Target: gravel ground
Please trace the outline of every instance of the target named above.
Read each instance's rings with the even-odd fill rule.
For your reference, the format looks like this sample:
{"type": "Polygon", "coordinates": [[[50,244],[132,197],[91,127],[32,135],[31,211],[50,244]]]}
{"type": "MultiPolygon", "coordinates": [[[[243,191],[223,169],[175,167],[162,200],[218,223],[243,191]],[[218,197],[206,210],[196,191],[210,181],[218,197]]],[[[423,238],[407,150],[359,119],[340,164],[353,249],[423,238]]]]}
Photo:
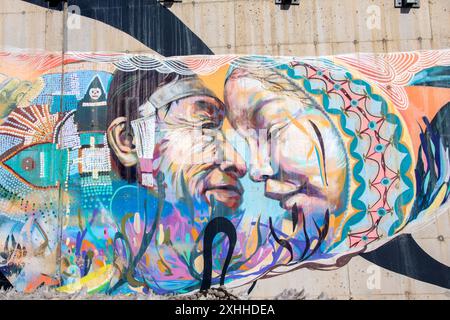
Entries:
{"type": "MultiPolygon", "coordinates": [[[[0,300],[251,300],[251,297],[246,294],[238,294],[229,292],[223,287],[219,287],[217,288],[212,288],[206,291],[185,295],[168,295],[164,296],[151,294],[146,295],[142,294],[118,295],[110,296],[103,294],[88,294],[83,290],[77,293],[73,294],[60,293],[48,288],[42,288],[31,294],[24,294],[13,289],[6,291],[0,291],[0,300]]],[[[311,299],[328,300],[324,293],[317,297],[310,297],[305,294],[304,290],[298,291],[295,289],[287,289],[269,300],[309,300],[311,299]]]]}

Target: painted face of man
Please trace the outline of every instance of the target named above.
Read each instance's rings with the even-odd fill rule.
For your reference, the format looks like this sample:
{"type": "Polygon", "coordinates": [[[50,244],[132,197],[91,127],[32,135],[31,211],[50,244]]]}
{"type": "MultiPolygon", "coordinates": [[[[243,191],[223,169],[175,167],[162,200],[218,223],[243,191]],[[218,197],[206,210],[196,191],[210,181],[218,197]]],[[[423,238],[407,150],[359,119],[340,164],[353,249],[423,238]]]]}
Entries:
{"type": "Polygon", "coordinates": [[[182,194],[181,186],[184,180],[191,196],[197,199],[209,202],[212,196],[218,201],[230,208],[235,209],[240,205],[243,189],[239,180],[246,172],[246,165],[244,161],[231,145],[226,140],[221,130],[225,112],[223,104],[216,99],[208,96],[192,96],[173,102],[167,110],[159,110],[157,126],[158,130],[157,136],[157,149],[160,156],[155,159],[155,168],[167,175],[175,194],[171,195],[178,197],[182,194]]]}
{"type": "Polygon", "coordinates": [[[227,81],[225,88],[225,99],[229,120],[239,134],[246,139],[250,152],[250,177],[254,182],[265,182],[265,195],[279,202],[281,207],[289,211],[295,208],[303,211],[306,217],[317,217],[316,222],[327,210],[331,213],[343,207],[343,194],[347,172],[345,150],[340,138],[332,124],[320,107],[299,88],[295,87],[282,77],[271,74],[270,78],[253,74],[245,70],[236,69],[227,81]]]}
{"type": "MultiPolygon", "coordinates": [[[[139,140],[146,145],[146,139],[155,139],[155,149],[153,157],[153,167],[154,173],[163,172],[169,187],[166,193],[166,200],[174,202],[183,197],[186,187],[191,197],[201,202],[209,203],[212,196],[217,201],[232,209],[236,209],[240,205],[243,189],[239,180],[246,172],[246,165],[244,161],[226,140],[221,130],[225,112],[223,104],[218,100],[210,96],[197,95],[179,99],[170,103],[166,106],[157,110],[155,137],[142,135],[136,140],[136,132],[132,141],[125,136],[126,120],[123,116],[113,121],[108,132],[111,147],[125,166],[136,166],[140,161],[136,149],[142,146],[136,145],[139,140]]],[[[141,110],[141,117],[145,116],[147,110],[141,110]]]]}

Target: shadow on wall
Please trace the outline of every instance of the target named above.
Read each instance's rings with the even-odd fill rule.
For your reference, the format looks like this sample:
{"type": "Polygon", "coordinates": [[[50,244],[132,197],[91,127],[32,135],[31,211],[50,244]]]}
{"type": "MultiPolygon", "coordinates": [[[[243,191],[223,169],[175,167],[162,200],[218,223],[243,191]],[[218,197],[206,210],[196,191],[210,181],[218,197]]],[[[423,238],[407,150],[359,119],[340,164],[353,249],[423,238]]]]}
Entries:
{"type": "MultiPolygon", "coordinates": [[[[77,5],[80,9],[81,15],[102,22],[118,29],[130,35],[156,52],[166,57],[171,56],[206,54],[214,54],[201,39],[196,35],[179,19],[169,10],[155,0],[137,0],[133,1],[125,0],[70,0],[69,5],[77,5]]],[[[46,8],[50,7],[45,0],[23,0],[23,1],[46,8]]]]}

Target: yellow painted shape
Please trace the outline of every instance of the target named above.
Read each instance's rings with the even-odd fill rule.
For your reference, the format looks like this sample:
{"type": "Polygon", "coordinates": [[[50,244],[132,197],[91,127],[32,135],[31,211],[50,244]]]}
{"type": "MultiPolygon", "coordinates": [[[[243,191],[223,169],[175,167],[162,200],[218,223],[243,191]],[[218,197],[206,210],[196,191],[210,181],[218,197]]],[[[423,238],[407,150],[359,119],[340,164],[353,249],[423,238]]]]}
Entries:
{"type": "Polygon", "coordinates": [[[249,237],[247,239],[247,243],[245,249],[245,253],[246,257],[249,257],[259,248],[257,247],[259,238],[258,237],[258,229],[259,221],[260,217],[259,217],[256,224],[251,228],[251,233],[249,237]]]}
{"type": "Polygon", "coordinates": [[[83,288],[86,287],[89,293],[103,285],[111,278],[113,273],[113,269],[112,265],[107,265],[95,271],[91,272],[86,276],[73,283],[57,288],[57,291],[65,293],[74,293],[79,291],[83,288]]]}
{"type": "Polygon", "coordinates": [[[207,75],[199,75],[199,77],[204,83],[206,87],[214,93],[215,93],[218,98],[222,101],[224,101],[224,88],[226,75],[230,66],[227,64],[218,69],[217,71],[211,74],[207,75]]]}
{"type": "Polygon", "coordinates": [[[445,197],[448,186],[447,184],[444,184],[439,191],[435,199],[431,205],[420,214],[420,215],[424,217],[428,217],[432,215],[435,211],[435,210],[439,208],[443,201],[445,197]]]}

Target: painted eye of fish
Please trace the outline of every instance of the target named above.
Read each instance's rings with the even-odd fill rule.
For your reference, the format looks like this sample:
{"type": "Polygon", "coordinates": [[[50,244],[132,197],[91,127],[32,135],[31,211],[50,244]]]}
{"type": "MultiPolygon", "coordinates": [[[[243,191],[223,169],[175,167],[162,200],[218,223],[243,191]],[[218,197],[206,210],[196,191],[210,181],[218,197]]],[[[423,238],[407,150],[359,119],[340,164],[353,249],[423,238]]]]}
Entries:
{"type": "Polygon", "coordinates": [[[26,171],[30,171],[34,170],[36,166],[36,162],[30,157],[28,157],[22,160],[22,169],[26,171]]]}

